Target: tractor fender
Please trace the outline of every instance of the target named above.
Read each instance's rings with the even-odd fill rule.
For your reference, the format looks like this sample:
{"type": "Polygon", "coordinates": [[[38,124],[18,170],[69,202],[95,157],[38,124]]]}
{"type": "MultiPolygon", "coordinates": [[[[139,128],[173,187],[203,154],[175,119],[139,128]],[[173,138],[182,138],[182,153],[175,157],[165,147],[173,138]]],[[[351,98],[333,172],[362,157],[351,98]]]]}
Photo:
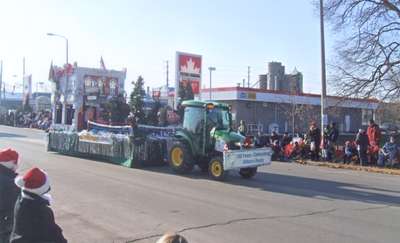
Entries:
{"type": "Polygon", "coordinates": [[[180,141],[184,141],[189,147],[191,151],[194,151],[193,145],[191,140],[188,135],[181,131],[177,131],[175,135],[167,140],[167,151],[169,151],[171,150],[173,145],[174,145],[175,141],[179,140],[180,141]]]}

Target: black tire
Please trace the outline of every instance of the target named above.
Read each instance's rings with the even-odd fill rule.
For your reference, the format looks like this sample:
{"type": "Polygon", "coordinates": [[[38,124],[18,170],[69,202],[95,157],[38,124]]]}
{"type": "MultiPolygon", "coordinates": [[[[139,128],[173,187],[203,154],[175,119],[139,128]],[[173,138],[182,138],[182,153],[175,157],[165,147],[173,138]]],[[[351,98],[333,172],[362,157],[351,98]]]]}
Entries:
{"type": "Polygon", "coordinates": [[[227,173],[224,169],[223,162],[223,158],[220,156],[216,156],[211,159],[209,163],[209,169],[208,169],[210,177],[215,180],[222,181],[224,180],[227,173]]]}
{"type": "Polygon", "coordinates": [[[251,168],[244,168],[240,169],[239,174],[243,177],[241,178],[248,179],[249,179],[255,176],[257,172],[257,167],[253,167],[251,168]]]}
{"type": "Polygon", "coordinates": [[[177,140],[171,148],[168,154],[168,160],[170,168],[175,172],[181,174],[191,172],[194,166],[194,162],[191,150],[190,150],[188,145],[185,143],[177,140]]]}

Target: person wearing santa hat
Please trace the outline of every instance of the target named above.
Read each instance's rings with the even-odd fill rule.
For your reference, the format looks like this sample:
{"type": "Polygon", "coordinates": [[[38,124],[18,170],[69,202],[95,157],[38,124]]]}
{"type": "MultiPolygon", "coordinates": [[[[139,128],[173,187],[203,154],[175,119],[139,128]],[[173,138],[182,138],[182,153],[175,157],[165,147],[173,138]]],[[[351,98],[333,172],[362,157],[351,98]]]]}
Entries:
{"type": "Polygon", "coordinates": [[[9,243],[9,238],[12,230],[13,224],[14,205],[20,192],[19,188],[14,184],[14,180],[17,175],[16,171],[18,163],[18,159],[19,155],[15,150],[9,149],[5,149],[0,151],[0,243],[9,243]]]}
{"type": "Polygon", "coordinates": [[[23,175],[16,177],[15,184],[21,189],[21,193],[16,202],[14,214],[14,223],[10,239],[10,243],[37,243],[42,242],[63,243],[67,242],[62,233],[62,229],[56,224],[52,209],[49,207],[51,198],[49,194],[50,188],[50,182],[46,172],[38,168],[32,168],[23,175]]]}

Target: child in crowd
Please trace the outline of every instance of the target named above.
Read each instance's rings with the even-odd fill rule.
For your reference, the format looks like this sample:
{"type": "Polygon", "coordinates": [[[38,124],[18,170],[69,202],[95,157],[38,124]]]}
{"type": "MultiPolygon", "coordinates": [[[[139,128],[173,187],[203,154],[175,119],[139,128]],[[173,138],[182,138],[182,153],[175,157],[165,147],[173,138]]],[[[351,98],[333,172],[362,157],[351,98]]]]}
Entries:
{"type": "Polygon", "coordinates": [[[62,229],[56,224],[53,211],[50,207],[51,198],[49,193],[50,189],[50,183],[47,173],[38,168],[33,168],[26,172],[25,175],[16,177],[15,184],[22,190],[16,202],[14,213],[14,222],[10,239],[10,243],[40,243],[38,242],[68,243],[67,242],[62,233],[62,229]]]}
{"type": "Polygon", "coordinates": [[[343,162],[347,164],[347,163],[351,163],[353,158],[356,156],[357,156],[357,148],[355,143],[350,141],[346,141],[345,143],[344,150],[343,162]]]}

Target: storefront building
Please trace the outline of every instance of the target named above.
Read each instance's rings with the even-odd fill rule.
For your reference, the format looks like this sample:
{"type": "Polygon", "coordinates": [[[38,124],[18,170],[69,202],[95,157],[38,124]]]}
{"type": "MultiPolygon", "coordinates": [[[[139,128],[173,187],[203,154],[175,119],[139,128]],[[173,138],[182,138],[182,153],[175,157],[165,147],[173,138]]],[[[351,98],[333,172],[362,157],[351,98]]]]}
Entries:
{"type": "Polygon", "coordinates": [[[71,128],[80,130],[85,128],[88,120],[101,122],[102,112],[102,105],[110,99],[121,95],[125,96],[124,85],[126,74],[126,69],[119,71],[94,68],[80,67],[75,63],[74,65],[67,65],[63,67],[52,66],[50,70],[49,80],[53,82],[52,95],[51,99],[53,115],[53,124],[58,124],[68,126],[71,128]]]}
{"type": "MultiPolygon", "coordinates": [[[[320,104],[321,100],[320,95],[312,94],[301,94],[293,95],[288,93],[268,90],[237,87],[226,87],[222,88],[213,88],[211,91],[213,100],[224,102],[232,105],[232,111],[234,124],[237,125],[240,120],[244,120],[248,125],[249,131],[256,132],[269,133],[275,131],[280,133],[287,132],[303,133],[307,131],[309,124],[313,121],[320,123],[321,117],[321,111],[320,104]]],[[[368,99],[346,99],[338,97],[330,96],[327,99],[327,104],[328,122],[335,122],[342,133],[355,133],[360,127],[365,127],[370,119],[375,117],[375,112],[379,104],[378,100],[368,99]]],[[[209,98],[209,89],[202,89],[202,97],[209,98]]]]}

